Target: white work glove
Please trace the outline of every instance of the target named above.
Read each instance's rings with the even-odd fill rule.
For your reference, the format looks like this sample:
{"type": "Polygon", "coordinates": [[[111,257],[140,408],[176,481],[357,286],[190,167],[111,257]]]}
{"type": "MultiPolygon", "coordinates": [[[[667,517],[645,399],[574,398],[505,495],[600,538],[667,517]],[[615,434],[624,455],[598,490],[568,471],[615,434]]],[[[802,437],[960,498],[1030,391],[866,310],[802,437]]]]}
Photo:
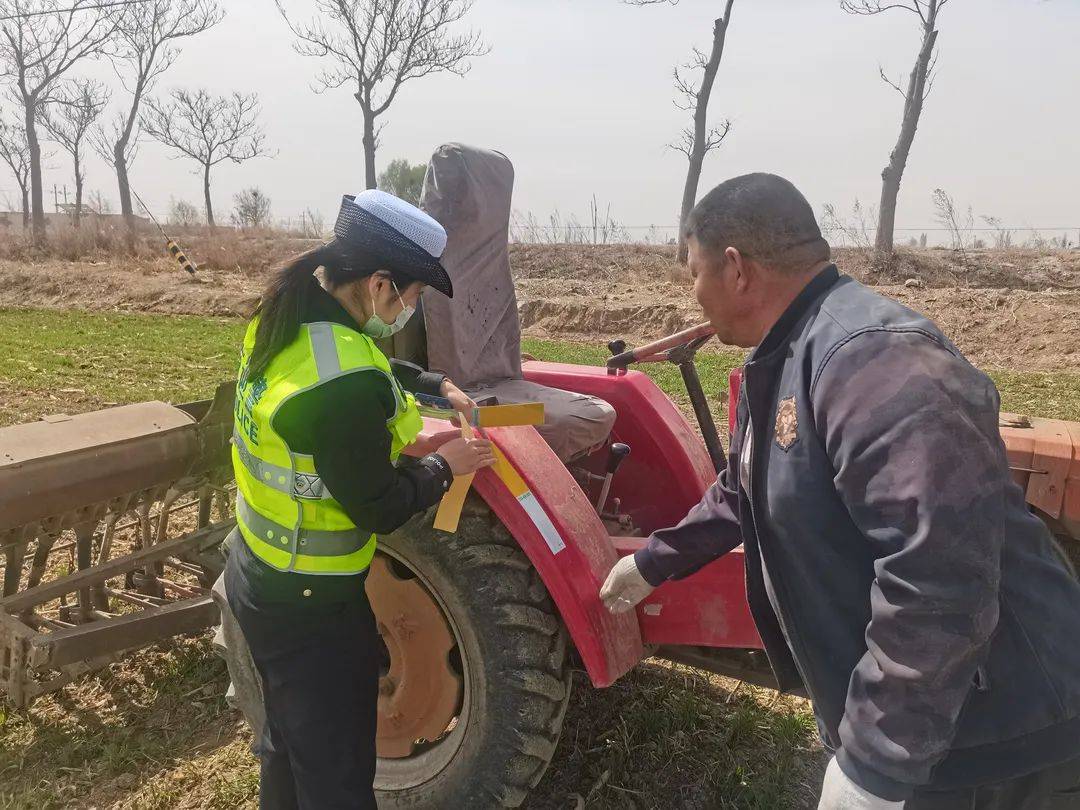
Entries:
{"type": "Polygon", "coordinates": [[[842,770],[834,757],[830,761],[825,774],[818,810],[903,810],[905,802],[890,801],[874,796],[852,781],[842,770]]]}
{"type": "Polygon", "coordinates": [[[633,553],[620,559],[610,571],[600,591],[600,598],[607,609],[613,613],[623,613],[631,610],[655,589],[643,577],[639,571],[633,553]]]}

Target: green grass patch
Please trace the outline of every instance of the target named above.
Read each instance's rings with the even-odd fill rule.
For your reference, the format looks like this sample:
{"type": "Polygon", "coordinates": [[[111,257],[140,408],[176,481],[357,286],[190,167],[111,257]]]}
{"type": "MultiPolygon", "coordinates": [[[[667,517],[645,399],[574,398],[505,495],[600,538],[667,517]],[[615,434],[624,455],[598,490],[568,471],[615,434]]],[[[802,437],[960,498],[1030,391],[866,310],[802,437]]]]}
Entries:
{"type": "Polygon", "coordinates": [[[108,405],[159,399],[178,402],[210,397],[217,383],[234,375],[244,326],[236,320],[183,316],[169,317],[72,311],[0,310],[0,385],[0,424],[9,424],[59,412],[74,413],[108,405]]]}
{"type": "Polygon", "coordinates": [[[993,379],[1001,395],[1001,408],[1006,411],[1038,417],[1080,421],[1080,374],[1061,372],[1020,372],[1004,370],[992,370],[988,373],[993,379]]]}

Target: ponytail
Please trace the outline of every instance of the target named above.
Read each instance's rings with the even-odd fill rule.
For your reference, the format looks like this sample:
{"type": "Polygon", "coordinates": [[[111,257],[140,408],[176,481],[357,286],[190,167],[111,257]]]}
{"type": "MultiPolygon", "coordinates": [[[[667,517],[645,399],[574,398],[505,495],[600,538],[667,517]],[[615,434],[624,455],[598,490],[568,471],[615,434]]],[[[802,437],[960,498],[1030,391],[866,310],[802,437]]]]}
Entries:
{"type": "Polygon", "coordinates": [[[259,317],[254,346],[249,362],[247,373],[251,379],[263,374],[275,355],[296,338],[314,281],[313,274],[320,266],[335,271],[342,270],[343,261],[338,251],[329,245],[321,245],[301,255],[277,271],[265,291],[256,312],[259,317]]]}
{"type": "Polygon", "coordinates": [[[332,290],[380,271],[387,273],[402,291],[415,280],[399,271],[387,268],[386,263],[374,254],[351,251],[347,260],[334,242],[315,248],[301,255],[277,271],[264,293],[261,302],[254,313],[259,316],[254,346],[246,371],[247,378],[253,379],[263,374],[274,357],[295,339],[299,331],[312,291],[319,285],[313,274],[318,268],[323,267],[327,287],[332,290]]]}

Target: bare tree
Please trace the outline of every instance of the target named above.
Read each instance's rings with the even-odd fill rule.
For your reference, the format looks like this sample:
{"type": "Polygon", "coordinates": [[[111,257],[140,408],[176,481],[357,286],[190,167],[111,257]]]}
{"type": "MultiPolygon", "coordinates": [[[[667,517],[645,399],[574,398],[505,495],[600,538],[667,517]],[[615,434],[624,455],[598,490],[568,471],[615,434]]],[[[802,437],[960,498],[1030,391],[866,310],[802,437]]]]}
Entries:
{"type": "MultiPolygon", "coordinates": [[[[719,147],[730,131],[731,121],[725,120],[717,128],[708,125],[708,107],[723,53],[734,0],[726,0],[724,14],[714,21],[711,51],[707,54],[694,47],[694,57],[690,62],[674,71],[675,86],[682,98],[675,102],[679,108],[690,113],[693,122],[670,147],[685,155],[689,164],[682,199],[679,218],[678,259],[681,264],[687,262],[687,248],[683,227],[696,201],[704,161],[708,153],[719,147]],[[700,79],[694,78],[683,71],[701,72],[700,79]]],[[[664,3],[677,4],[678,0],[624,0],[627,4],[641,6],[664,3]]]]}
{"type": "Polygon", "coordinates": [[[864,207],[856,197],[849,216],[841,214],[831,202],[824,205],[821,221],[821,229],[824,235],[831,240],[838,238],[846,245],[869,250],[873,245],[872,221],[875,217],[874,208],[864,207]]]}
{"type": "Polygon", "coordinates": [[[0,12],[6,19],[0,20],[0,72],[13,83],[15,95],[22,104],[25,132],[30,154],[31,206],[34,243],[39,244],[45,240],[45,221],[42,184],[41,149],[37,131],[37,123],[43,108],[55,99],[59,81],[81,60],[101,54],[116,30],[118,18],[115,8],[95,0],[0,0],[0,12]]]}
{"type": "Polygon", "coordinates": [[[10,169],[19,185],[22,201],[22,214],[24,230],[30,226],[30,151],[27,143],[25,130],[21,126],[12,124],[5,121],[0,121],[0,158],[10,169]]]}
{"type": "Polygon", "coordinates": [[[1001,218],[984,214],[981,218],[986,224],[992,228],[995,242],[995,247],[999,249],[1005,249],[1012,247],[1013,237],[1012,230],[1005,226],[1001,218]]]}
{"type": "Polygon", "coordinates": [[[879,254],[890,254],[893,249],[897,199],[902,178],[926,98],[932,88],[936,58],[935,45],[938,33],[936,26],[939,13],[950,0],[944,0],[840,0],[841,8],[848,13],[865,16],[877,15],[892,10],[903,10],[916,14],[920,19],[922,38],[918,56],[909,76],[906,89],[887,77],[883,68],[879,68],[880,77],[903,97],[903,112],[899,137],[890,155],[889,163],[882,171],[882,188],[875,248],[879,254]]]}
{"type": "Polygon", "coordinates": [[[257,94],[247,95],[235,92],[230,96],[212,96],[206,90],[190,91],[179,89],[172,92],[168,101],[147,99],[147,109],[142,117],[143,127],[156,140],[200,164],[202,171],[207,223],[211,228],[215,227],[210,190],[211,167],[227,160],[239,163],[267,154],[264,148],[265,138],[258,121],[259,105],[257,94]]]}
{"type": "Polygon", "coordinates": [[[367,188],[376,188],[375,154],[378,144],[377,119],[389,110],[403,83],[442,71],[463,76],[471,67],[469,60],[488,52],[477,33],[454,34],[449,29],[463,18],[472,6],[474,0],[315,0],[316,16],[308,23],[297,23],[287,14],[283,0],[274,0],[297,40],[295,47],[300,54],[329,59],[330,65],[316,77],[315,91],[320,92],[348,85],[355,87],[354,97],[360,105],[364,120],[363,143],[367,188]]]}
{"type": "Polygon", "coordinates": [[[958,209],[952,197],[940,187],[933,191],[932,201],[936,211],[936,218],[950,236],[953,250],[963,253],[967,247],[977,247],[973,240],[969,245],[967,237],[974,225],[974,218],[970,206],[965,214],[958,209]]]}
{"type": "Polygon", "coordinates": [[[105,199],[102,195],[100,191],[96,190],[91,192],[87,196],[86,208],[95,213],[105,215],[112,213],[112,206],[109,200],[105,199]]]}
{"type": "Polygon", "coordinates": [[[118,53],[114,63],[118,77],[130,97],[130,103],[117,119],[107,136],[109,152],[105,159],[116,169],[121,211],[127,224],[129,243],[133,240],[136,227],[128,174],[138,136],[139,115],[142,102],[162,74],[172,66],[179,54],[177,41],[202,33],[220,22],[225,14],[214,0],[147,0],[126,8],[120,19],[118,30],[118,53]]]}
{"type": "Polygon", "coordinates": [[[169,208],[168,222],[173,225],[188,227],[196,226],[200,224],[202,216],[197,206],[184,200],[178,200],[171,197],[169,208]]]}
{"type": "Polygon", "coordinates": [[[271,202],[268,196],[258,187],[253,187],[244,190],[234,195],[235,208],[231,216],[233,224],[241,228],[258,228],[270,226],[271,217],[271,202]]]}
{"type": "Polygon", "coordinates": [[[44,111],[41,121],[51,138],[72,156],[76,187],[74,216],[73,221],[76,228],[80,227],[83,205],[83,192],[85,177],[85,166],[83,160],[84,142],[91,127],[98,118],[109,101],[110,93],[103,85],[90,79],[78,79],[71,82],[44,111]]]}
{"type": "MultiPolygon", "coordinates": [[[[92,129],[90,136],[90,143],[94,150],[102,159],[107,164],[115,167],[115,155],[114,148],[122,133],[126,122],[126,116],[121,112],[116,114],[109,124],[101,123],[92,129]]],[[[133,128],[132,136],[127,143],[124,154],[124,165],[129,169],[134,162],[140,146],[141,120],[133,128]]]]}

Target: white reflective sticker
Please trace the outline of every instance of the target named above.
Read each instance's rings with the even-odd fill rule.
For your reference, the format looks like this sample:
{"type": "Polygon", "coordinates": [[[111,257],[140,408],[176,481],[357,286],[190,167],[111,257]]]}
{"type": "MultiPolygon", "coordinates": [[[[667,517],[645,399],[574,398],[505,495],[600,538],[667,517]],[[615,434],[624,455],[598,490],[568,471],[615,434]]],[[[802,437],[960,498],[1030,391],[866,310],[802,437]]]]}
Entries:
{"type": "Polygon", "coordinates": [[[534,524],[539,530],[553,555],[565,549],[565,544],[544,510],[531,492],[526,492],[517,498],[534,524]]]}

